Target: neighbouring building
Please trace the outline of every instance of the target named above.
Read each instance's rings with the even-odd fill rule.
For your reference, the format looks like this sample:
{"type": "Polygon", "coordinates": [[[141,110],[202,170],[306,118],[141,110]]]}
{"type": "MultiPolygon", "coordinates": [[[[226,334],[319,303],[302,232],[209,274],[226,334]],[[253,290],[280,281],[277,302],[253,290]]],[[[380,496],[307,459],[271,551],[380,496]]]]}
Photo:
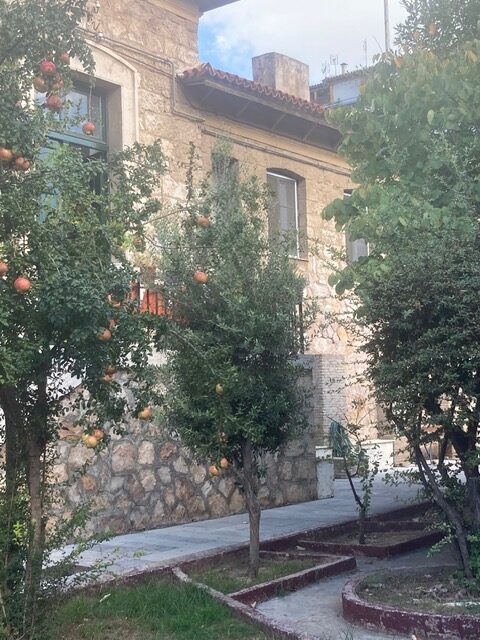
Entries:
{"type": "MultiPolygon", "coordinates": [[[[97,123],[95,136],[89,138],[74,130],[71,138],[91,155],[119,149],[136,141],[148,143],[160,138],[169,161],[169,171],[159,186],[162,198],[181,201],[185,194],[184,171],[179,164],[187,158],[191,141],[195,144],[205,170],[211,168],[212,152],[219,139],[229,138],[233,157],[247,173],[253,173],[269,185],[277,199],[270,218],[271,229],[304,232],[308,238],[321,240],[321,246],[345,250],[345,237],[320,215],[326,205],[352,187],[348,164],[338,156],[339,133],[325,121],[323,106],[311,98],[308,66],[278,53],[269,53],[253,58],[253,81],[224,72],[199,62],[197,30],[201,14],[230,2],[215,0],[100,0],[93,20],[85,29],[96,60],[96,84],[91,97],[87,78],[78,71],[74,99],[85,111],[91,105],[89,116],[97,123]]],[[[97,510],[91,529],[121,532],[228,514],[244,510],[243,496],[229,477],[210,480],[203,465],[195,463],[186,448],[153,425],[146,426],[133,418],[128,435],[118,440],[114,435],[108,449],[96,456],[80,444],[73,415],[63,425],[55,474],[61,483],[73,478],[67,493],[72,508],[86,498],[92,499],[97,510]],[[76,476],[87,462],[86,473],[76,476]]],[[[327,326],[319,326],[304,357],[314,397],[310,432],[279,456],[268,460],[269,471],[260,491],[264,507],[316,498],[315,445],[327,443],[331,419],[343,420],[352,406],[364,408],[365,427],[374,439],[377,414],[367,400],[365,390],[359,385],[345,386],[345,377],[355,369],[357,357],[347,331],[333,319],[327,326]]],[[[309,253],[308,243],[298,241],[291,255],[307,279],[306,296],[316,296],[326,312],[342,311],[342,304],[326,282],[330,271],[322,254],[316,257],[309,253]]]]}
{"type": "Polygon", "coordinates": [[[313,102],[329,107],[336,107],[354,104],[357,100],[365,83],[368,70],[367,68],[363,68],[351,71],[346,71],[346,65],[342,65],[343,72],[339,75],[326,77],[321,83],[310,86],[310,97],[313,102]]]}

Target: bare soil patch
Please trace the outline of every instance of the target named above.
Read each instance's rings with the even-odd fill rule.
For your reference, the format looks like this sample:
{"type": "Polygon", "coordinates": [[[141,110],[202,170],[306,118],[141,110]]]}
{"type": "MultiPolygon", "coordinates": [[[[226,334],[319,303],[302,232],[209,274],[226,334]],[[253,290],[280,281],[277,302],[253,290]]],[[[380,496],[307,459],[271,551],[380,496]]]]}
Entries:
{"type": "MultiPolygon", "coordinates": [[[[414,537],[420,534],[419,530],[411,530],[409,531],[373,531],[366,533],[366,537],[365,544],[379,546],[388,546],[409,540],[414,537]]],[[[353,531],[351,532],[342,534],[336,537],[322,540],[324,542],[343,544],[348,544],[359,545],[357,532],[353,531]]]]}
{"type": "Polygon", "coordinates": [[[235,557],[223,558],[212,566],[202,569],[195,569],[187,571],[189,576],[194,580],[226,594],[232,593],[302,571],[313,567],[331,562],[332,558],[327,556],[302,553],[291,555],[284,553],[274,556],[261,553],[259,573],[255,578],[249,575],[248,554],[239,554],[235,557]]]}
{"type": "Polygon", "coordinates": [[[375,604],[385,605],[404,610],[447,615],[455,615],[466,614],[480,617],[480,590],[473,591],[464,586],[459,579],[456,570],[446,570],[441,573],[435,571],[423,573],[375,574],[366,578],[357,588],[358,595],[365,601],[375,604]]]}

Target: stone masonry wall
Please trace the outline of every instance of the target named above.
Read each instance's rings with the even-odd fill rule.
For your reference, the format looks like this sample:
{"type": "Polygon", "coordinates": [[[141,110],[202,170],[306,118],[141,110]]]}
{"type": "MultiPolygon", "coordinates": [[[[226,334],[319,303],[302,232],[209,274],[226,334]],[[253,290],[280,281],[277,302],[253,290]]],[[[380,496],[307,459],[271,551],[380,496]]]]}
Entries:
{"type": "MultiPolygon", "coordinates": [[[[147,423],[132,418],[127,426],[127,436],[113,436],[109,445],[103,452],[96,453],[84,447],[74,424],[69,428],[62,429],[54,472],[57,482],[66,484],[67,512],[62,508],[62,514],[68,516],[69,511],[88,501],[92,504],[93,515],[89,525],[89,532],[102,533],[109,531],[119,533],[152,528],[237,513],[245,510],[244,498],[231,473],[227,471],[217,478],[209,478],[206,464],[197,464],[189,450],[182,446],[180,441],[166,433],[154,421],[147,423]]],[[[269,507],[316,498],[316,478],[313,433],[306,433],[298,440],[290,444],[284,452],[276,456],[268,455],[264,461],[268,471],[261,482],[260,495],[262,507],[269,507]]]]}
{"type": "MultiPolygon", "coordinates": [[[[230,139],[233,154],[247,175],[255,174],[264,183],[267,170],[287,171],[300,177],[302,184],[302,203],[307,237],[320,241],[320,253],[295,262],[306,279],[306,297],[316,298],[324,312],[341,316],[346,308],[326,281],[332,269],[329,249],[344,250],[346,237],[335,230],[335,225],[322,219],[321,212],[328,203],[352,186],[349,167],[336,153],[196,109],[189,102],[175,76],[198,63],[198,3],[193,0],[103,0],[96,21],[99,27],[91,42],[105,96],[109,123],[109,145],[114,149],[135,139],[145,144],[161,138],[170,169],[159,185],[159,197],[168,203],[183,201],[185,193],[185,161],[192,141],[195,145],[203,171],[210,169],[212,150],[219,140],[230,139]]],[[[122,440],[115,436],[106,450],[96,455],[78,443],[78,436],[62,432],[55,472],[59,482],[71,481],[67,491],[71,509],[88,497],[97,511],[90,525],[95,532],[110,529],[118,532],[158,526],[238,512],[244,509],[243,497],[228,473],[213,480],[207,477],[206,466],[195,463],[190,453],[168,434],[158,432],[158,425],[147,425],[132,419],[122,440]]],[[[328,415],[346,412],[359,392],[351,386],[341,391],[324,385],[355,357],[355,341],[334,317],[327,327],[320,324],[312,334],[309,349],[312,358],[323,358],[311,370],[313,398],[312,431],[275,459],[266,460],[268,471],[261,488],[262,505],[269,506],[315,498],[315,444],[325,444],[328,415]]]]}

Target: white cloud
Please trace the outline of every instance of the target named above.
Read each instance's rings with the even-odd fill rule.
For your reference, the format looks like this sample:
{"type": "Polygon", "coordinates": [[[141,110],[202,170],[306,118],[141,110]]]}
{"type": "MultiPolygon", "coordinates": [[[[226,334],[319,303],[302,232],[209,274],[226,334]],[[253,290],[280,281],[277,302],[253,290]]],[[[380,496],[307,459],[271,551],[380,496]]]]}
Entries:
{"type": "MultiPolygon", "coordinates": [[[[338,56],[338,63],[347,62],[350,70],[365,64],[364,41],[366,40],[369,60],[384,47],[383,0],[294,0],[241,0],[206,14],[202,19],[201,26],[205,53],[220,62],[225,70],[248,73],[250,57],[275,50],[310,64],[311,83],[319,81],[324,77],[323,65],[330,63],[330,56],[338,56]]],[[[389,0],[392,27],[402,20],[404,13],[399,0],[389,0]]]]}

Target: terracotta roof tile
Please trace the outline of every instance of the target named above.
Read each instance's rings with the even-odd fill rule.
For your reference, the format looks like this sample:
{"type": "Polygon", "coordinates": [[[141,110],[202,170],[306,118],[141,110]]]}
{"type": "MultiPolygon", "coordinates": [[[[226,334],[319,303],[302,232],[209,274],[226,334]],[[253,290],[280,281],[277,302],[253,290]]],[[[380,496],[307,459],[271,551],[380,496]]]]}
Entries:
{"type": "Polygon", "coordinates": [[[180,79],[192,79],[213,78],[226,84],[244,89],[254,94],[263,95],[288,104],[301,110],[316,114],[322,114],[325,110],[324,106],[292,95],[275,89],[269,86],[252,81],[234,74],[215,69],[208,63],[204,63],[196,67],[184,71],[179,75],[180,79]]]}

